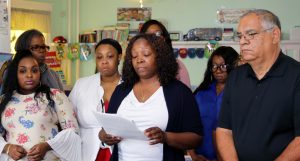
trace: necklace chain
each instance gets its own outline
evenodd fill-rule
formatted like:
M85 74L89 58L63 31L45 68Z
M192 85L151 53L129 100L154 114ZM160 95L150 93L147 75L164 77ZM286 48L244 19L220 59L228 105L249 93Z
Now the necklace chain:
M143 90L142 85L140 82L138 85L138 90L140 94L139 96L141 101L141 102L145 102L146 101L146 97L145 90ZM156 82L152 84L152 88L153 87L158 84Z
M139 85L139 89L141 94L141 98L140 98L143 103L145 100L145 98L144 91L143 91L141 86L142 86L140 82Z

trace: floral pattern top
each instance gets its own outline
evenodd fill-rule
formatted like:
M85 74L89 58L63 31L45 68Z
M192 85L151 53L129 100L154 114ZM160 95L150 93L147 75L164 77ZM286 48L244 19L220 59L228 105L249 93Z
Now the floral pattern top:
M58 123L62 129L72 128L78 133L78 124L71 104L67 97L64 93L59 90L55 89L51 89L52 94L52 98L55 103L54 109L48 105L48 101L45 94L40 94L35 100L34 94L24 95L14 92L11 101L7 104L5 109L2 114L1 119L2 125L4 129L1 133L2 135L8 143L21 145L27 150L28 150L35 145L41 142L44 142L53 138L58 134Z

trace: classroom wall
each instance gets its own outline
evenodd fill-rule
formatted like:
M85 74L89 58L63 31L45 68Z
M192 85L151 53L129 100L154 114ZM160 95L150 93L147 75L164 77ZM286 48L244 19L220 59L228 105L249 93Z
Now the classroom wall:
M299 18L300 12L299 8L300 4L300 0L218 0L144 0L144 7L152 7L152 18L162 20L167 22L167 27L169 31L180 31L185 34L190 29L198 27L236 27L236 24L228 25L219 24L216 20L216 13L218 9L223 8L233 9L242 8L260 8L267 9L275 13L280 18L282 25L283 37L284 41L289 39L289 29L300 24ZM107 25L112 25L117 23L116 17L117 7L139 7L139 0L80 0L79 5L80 9L79 14L80 19L79 24L79 31L88 30ZM52 24L53 32L52 36L63 35L67 35L67 24L65 11L67 8L67 0L40 0L40 2L48 2L53 4L54 12L52 16ZM206 58L200 59L190 59L188 58L183 60L190 73L191 81L193 85L198 85L202 80L207 60ZM80 76L86 76L94 73L95 65L94 60L80 63ZM72 4L72 32L72 40L69 42L74 42L76 38L76 10L77 4L76 0L71 0ZM132 27L136 27L138 23L131 23Z

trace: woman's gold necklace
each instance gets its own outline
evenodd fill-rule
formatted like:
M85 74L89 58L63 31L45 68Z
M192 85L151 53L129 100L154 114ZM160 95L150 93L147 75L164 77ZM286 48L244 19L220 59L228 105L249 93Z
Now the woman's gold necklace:
M139 83L139 89L141 96L140 95L141 102L145 102L145 95L143 89L142 91L141 83Z
M146 95L143 89L142 88L141 82L140 84L139 82L138 89L138 90L140 94L140 98L141 102L145 102L146 100ZM154 83L152 84L153 86L151 87L153 87L158 83Z

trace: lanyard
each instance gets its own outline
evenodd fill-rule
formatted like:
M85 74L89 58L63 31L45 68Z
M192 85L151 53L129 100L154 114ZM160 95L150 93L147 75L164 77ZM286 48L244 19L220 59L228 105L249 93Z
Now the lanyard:
M97 111L102 111L100 112L105 113L105 107L103 98L101 98L97 106Z

